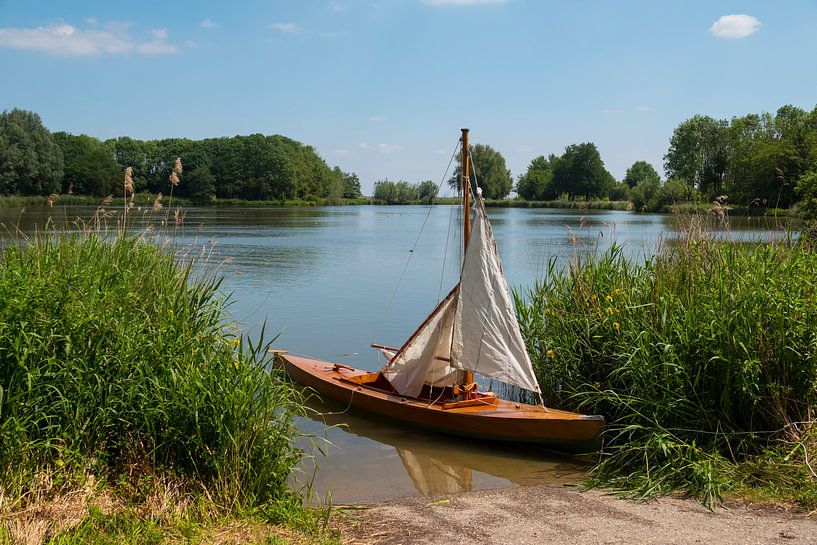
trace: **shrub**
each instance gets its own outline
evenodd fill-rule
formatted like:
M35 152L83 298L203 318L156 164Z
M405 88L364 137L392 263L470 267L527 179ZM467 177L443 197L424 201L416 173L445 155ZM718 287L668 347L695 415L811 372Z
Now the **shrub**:
M618 247L601 256L582 259L565 271L550 267L548 278L529 293L528 302L517 300L520 322L547 404L606 416L606 455L594 471L597 482L647 495L682 490L714 504L725 491L744 485L777 487L788 478L791 495L810 505L817 504L817 484L807 470L806 449L815 449L809 423L817 411L817 255L802 245L745 245L704 241L672 245L664 253L639 265L626 259ZM787 461L787 478L782 464L766 471L761 484L756 469L763 456Z
M178 266L169 252L126 235L107 240L96 234L84 236L68 235L42 237L4 249L0 263L0 489L24 494L39 472L47 471L67 480L88 473L115 478L138 466L140 474L169 472L226 505L243 505L274 500L287 494L286 478L299 456L293 442L296 431L293 420L300 407L298 396L276 371L269 369L264 342L253 343L228 331L225 319L225 302L217 296L220 280L213 276L192 277L192 265Z

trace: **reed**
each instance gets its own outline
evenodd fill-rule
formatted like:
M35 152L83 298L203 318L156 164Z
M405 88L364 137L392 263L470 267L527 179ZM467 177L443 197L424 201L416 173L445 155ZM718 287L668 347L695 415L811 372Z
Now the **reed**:
M658 256L640 263L626 259L619 246L603 254L579 259L564 271L551 263L545 279L516 303L520 322L547 404L606 416L605 449L593 473L593 482L643 496L682 491L715 506L727 493L758 495L793 501L810 508L817 506L817 436L814 423L817 412L817 254L801 243L741 244L690 237L686 242L667 246Z
M226 301L219 293L220 277L196 273L193 263L178 265L169 251L123 233L111 238L95 233L42 235L5 247L0 262L0 494L6 507L20 508L42 489L41 475L49 475L49 490L73 489L91 474L120 488L155 475L172 475L189 493L203 495L222 508L237 509L291 500L286 478L301 454L293 444L297 433L293 418L302 411L301 397L267 359L267 341L253 341L232 332L226 315Z

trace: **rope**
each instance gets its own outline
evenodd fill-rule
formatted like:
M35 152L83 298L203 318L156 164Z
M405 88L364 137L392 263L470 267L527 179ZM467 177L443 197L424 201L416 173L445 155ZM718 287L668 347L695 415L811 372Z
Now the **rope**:
M388 301L381 319L375 328L375 334L372 343L376 338L384 324L389 314L397 293L409 267L412 257L418 245L421 236L429 218L433 208L433 203L428 205L428 211L423 221L416 239L410 251L403 269L396 285ZM447 174L454 160L455 154L453 151L452 155L444 174L437 188L438 195L442 185L446 179ZM455 152L459 144L459 140L454 148Z
M349 403L346 408L342 411L338 412L329 412L317 413L318 415L323 416L336 415L340 415L344 414L349 411L352 405L354 394L356 390L351 390L351 393Z
M475 189L480 187L479 186L476 165L475 165L471 152L470 148L468 151L468 156L470 165L473 173L474 183ZM474 192L476 193L476 189Z

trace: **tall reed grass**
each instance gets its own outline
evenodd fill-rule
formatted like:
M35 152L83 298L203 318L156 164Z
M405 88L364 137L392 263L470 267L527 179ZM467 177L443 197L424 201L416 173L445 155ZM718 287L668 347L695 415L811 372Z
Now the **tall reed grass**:
M289 497L286 479L300 455L293 442L297 432L293 419L302 409L300 396L268 363L265 341L251 342L230 330L218 276L193 277L193 265L177 265L171 253L123 232L109 239L93 233L38 236L6 247L0 260L0 496L25 498L40 486L40 475L48 473L50 482L74 487L77 479L90 474L109 481L134 481L153 474L172 476L193 492L229 509L282 501Z
M593 474L596 483L615 487L643 497L680 490L714 505L728 492L772 491L771 496L798 501L809 507L817 506L817 478L812 465L817 459L817 436L813 422L817 416L817 254L805 246L791 243L753 245L705 240L694 240L666 247L658 256L640 263L627 260L619 246L603 254L580 259L564 271L551 264L546 278L517 303L520 322L547 404L606 416L605 450Z

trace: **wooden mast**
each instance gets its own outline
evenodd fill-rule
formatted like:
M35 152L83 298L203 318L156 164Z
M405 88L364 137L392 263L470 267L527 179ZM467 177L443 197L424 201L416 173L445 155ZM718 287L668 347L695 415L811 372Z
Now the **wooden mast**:
M462 144L461 159L462 171L461 186L463 193L463 216L464 220L463 249L467 250L470 233L470 167L468 158L469 140L469 128L460 129L462 133L461 140Z
M470 234L470 168L468 152L469 150L469 128L461 128L462 135L461 140L462 145L461 158L462 174L461 185L463 193L463 247L464 255L467 250ZM467 388L474 383L474 375L472 371L466 371L465 380L466 389L465 396L465 400L470 399L471 395L471 391Z

